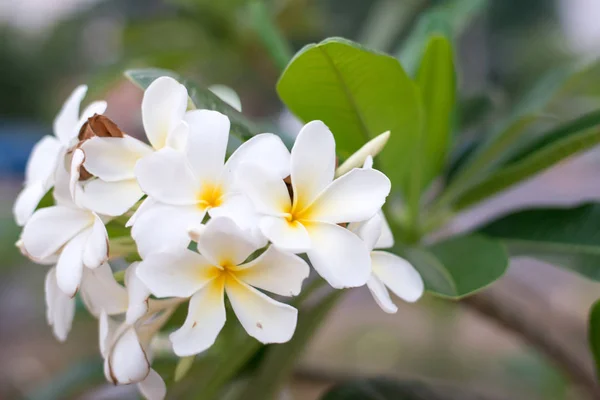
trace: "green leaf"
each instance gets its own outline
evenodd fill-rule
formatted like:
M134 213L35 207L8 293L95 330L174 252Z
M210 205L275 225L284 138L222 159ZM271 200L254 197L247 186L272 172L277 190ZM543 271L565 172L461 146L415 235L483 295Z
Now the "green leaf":
M437 383L430 383L413 380L392 380L388 378L370 378L368 379L360 379L341 383L333 387L321 397L321 400L459 400L498 400L498 398L493 396L474 392L450 385Z
M278 94L291 111L304 121L321 120L330 127L336 138L337 154L346 159L370 139L386 131L391 131L391 137L386 147L378 158L382 168L390 178L393 184L404 185L408 182L414 150L419 138L421 127L420 107L417 85L408 78L398 61L388 55L370 50L350 41L339 38L331 38L319 43L306 46L298 52L283 73L277 85Z
M548 208L524 210L502 217L479 229L482 233L500 240L506 245L511 256L530 256L573 271L594 280L600 281L600 229L600 204L594 203L571 208Z
M433 36L429 42L417 74L416 81L421 91L421 96L424 107L424 128L423 137L424 151L419 155L421 170L421 192L439 174L446 160L451 134L451 122L455 101L455 75L451 43L443 36Z
M592 306L590 310L588 322L588 339L590 346L591 351L595 362L596 373L600 380L600 300L597 300Z
M173 71L153 68L135 69L126 71L125 76L135 84L143 89L145 89L156 79L162 76L170 76L186 86L189 96L196 108L215 110L220 112L229 117L231 124L231 133L243 141L250 139L253 135L260 133L259 129L242 114L223 101L209 90L189 80L183 78Z
M443 35L451 39L457 38L471 21L475 17L487 6L488 0L451 0L443 2L436 6L431 7L421 14L416 26L413 30L410 35L402 44L396 54L397 58L401 61L406 70L411 74L416 71L427 42L432 35Z
M453 209L460 210L469 207L522 181L579 152L590 149L600 143L600 131L597 127L584 129L575 121L568 124L562 128L560 139L555 140L543 146L526 157L495 172L466 191L456 199Z
M484 288L498 279L504 274L508 266L508 256L504 247L499 241L480 235L457 236L422 249L418 248L400 249L399 254L408 260L420 273L425 283L426 290L435 295L456 299L472 294Z

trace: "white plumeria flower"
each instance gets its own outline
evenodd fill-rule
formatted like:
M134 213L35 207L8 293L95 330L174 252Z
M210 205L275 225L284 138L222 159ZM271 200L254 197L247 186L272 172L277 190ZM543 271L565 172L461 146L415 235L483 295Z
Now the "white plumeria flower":
M166 148L139 161L136 166L136 174L139 184L150 200L144 201L143 210L136 213L132 231L132 235L137 244L140 255L144 257L150 252L187 246L190 240L187 232L200 225L207 212L211 216L230 216L243 228L255 231L257 243L263 245L267 242L257 229L256 218L253 208L244 195L239 192L235 181L237 172L241 164L253 163L267 169L281 180L289 174L289 153L279 136L265 133L256 136L241 145L225 162L226 150L229 137L230 122L226 115L210 110L195 110L187 113L184 118L189 128L189 134L184 153Z
M97 178L81 183L83 201L90 209L103 214L113 216L121 215L131 208L143 195L136 179L134 169L137 161L160 149L167 147L182 151L187 140L188 127L184 119L188 102L187 88L172 78L165 76L153 81L145 91L142 102L142 118L144 129L151 145L125 134L123 138L113 137L94 137L84 142L81 147L85 155L84 168Z
M365 222L349 224L348 228L364 240L370 250L372 273L367 283L369 289L378 305L387 313L397 313L397 307L392 301L387 289L391 291L406 302L415 302L421 297L424 291L424 283L418 271L406 260L389 252L373 250L393 247L394 240L388 225L381 212Z
M103 311L109 315L127 313L127 319L133 322L147 311L147 300L149 293L138 279L132 279L135 275L135 267L127 270L126 281L127 290L115 281L110 265L106 263L95 269L84 269L80 292L83 302L92 315L99 317ZM56 267L52 267L46 275L45 286L46 313L48 324L52 327L55 337L61 342L65 340L71 328L73 318L75 311L75 298L68 296L59 288L56 275ZM43 263L49 263L53 262L52 257Z
M87 119L95 114L102 114L106 108L106 102L100 101L91 103L80 116L79 112L80 104L86 93L88 86L82 85L75 89L66 101L55 119L53 127L54 136L48 135L43 137L34 147L27 163L25 174L25 187L19 194L14 204L13 211L17 224L22 227L31 216L45 193L53 187L55 182L54 175L58 164L67 149L73 146L80 128Z
M249 335L264 343L280 343L288 341L292 337L297 321L297 310L289 305L275 301L255 288L286 296L296 295L300 292L302 283L309 273L308 265L299 257L290 253L283 252L272 246L254 260L244 262L257 248L251 239L231 219L219 217L209 221L198 240L199 254L185 248L175 251L151 254L139 264L138 275L156 297L191 297L187 317L184 325L170 336L175 354L182 356L188 356L204 351L212 345L225 322L226 316L224 300L225 291L238 319Z
M320 121L312 121L304 126L298 136L291 153L291 182L293 190L293 199L291 199L285 183L271 171L249 164L240 168L239 182L262 216L260 226L262 233L276 246L282 249L299 253L305 252L316 270L331 286L338 288L363 286L371 274L369 252L365 244L353 233L338 224L365 220L373 216L383 205L391 187L389 179L379 171L368 169L355 169L335 180L334 175L336 160L334 138L329 129Z
M69 176L64 167L60 164L57 168L57 180L54 194L56 205L40 209L35 212L24 227L21 237L22 249L33 261L43 262L53 256L57 256L56 270L56 283L65 295L73 297L79 288L83 277L84 267L91 268L96 268L103 264L108 258L108 236L103 222L97 214L87 209L78 207L72 199L69 192Z
M155 370L151 368L152 356L150 345L151 340L159 327L155 321L140 320L135 324L119 323L102 312L100 319L100 350L104 360L104 372L108 381L114 384L131 384L136 383L142 395L149 400L163 400L166 395L166 386L163 379ZM161 324L167 321L157 321Z

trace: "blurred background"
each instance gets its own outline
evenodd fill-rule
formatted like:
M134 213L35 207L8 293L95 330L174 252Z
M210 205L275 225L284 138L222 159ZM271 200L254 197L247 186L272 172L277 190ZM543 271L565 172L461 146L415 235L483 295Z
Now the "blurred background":
M43 288L46 267L33 265L21 256L14 246L19 231L12 218L11 206L22 184L24 167L32 146L42 135L51 133L52 120L66 97L80 82L89 84L87 101L103 98L108 101L107 115L129 134L141 136L140 91L121 76L124 69L140 67L166 67L206 85L227 84L239 93L245 114L279 132L294 134L299 123L283 109L274 89L280 71L263 48L249 16L247 0L0 0L0 399L136 399L136 388L113 387L104 382L97 344L97 322L81 309L67 343L57 343L45 322ZM295 49L330 36L342 36L400 56L424 14L447 6L459 25L456 51L461 111L457 127L473 136L485 134L498 116L510 108L539 78L567 63L593 59L600 55L600 2L596 0L447 0L282 0L268 2L277 24ZM457 304L426 295L417 305L400 304L397 315L384 314L363 287L349 292L313 340L287 392L291 399L316 399L331 382L360 375L425 378L502 395L509 399L579 399L579 394L550 362L510 333ZM468 230L492 215L527 204L571 203L600 198L600 155L595 150L562 164L463 215L449 229ZM600 285L530 260L515 259L505 280L523 281L558 311L556 324L570 318L583 326L589 306L600 294ZM600 80L585 81L585 89L600 95ZM589 105L570 104L570 112L576 113Z

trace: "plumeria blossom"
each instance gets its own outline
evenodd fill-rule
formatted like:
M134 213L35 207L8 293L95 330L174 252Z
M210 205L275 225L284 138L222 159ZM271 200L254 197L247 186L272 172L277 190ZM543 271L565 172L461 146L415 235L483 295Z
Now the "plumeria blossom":
M54 136L46 135L35 145L27 162L25 174L25 186L18 196L14 204L13 212L18 225L23 226L32 215L43 196L55 185L55 171L66 150L74 145L80 128L87 119L95 114L102 114L106 108L106 102L102 101L93 102L80 115L79 111L81 103L88 89L84 84L74 90L62 107L54 121L53 130Z
M190 240L188 232L201 224L207 213L211 216L228 216L235 219L240 226L259 233L253 208L236 186L236 175L240 165L252 163L267 169L281 180L289 174L289 153L280 138L272 134L260 134L245 142L225 162L230 126L230 121L226 116L216 111L204 110L194 110L185 114L184 119L190 129L184 152L180 152L170 148L165 148L139 161L135 169L139 184L152 203L146 203L136 216L132 232L142 258L150 252L173 248L186 247ZM267 244L262 235L255 235L258 243Z
M188 127L183 118L186 112L188 101L187 88L172 78L164 76L153 81L146 90L142 102L142 121L150 145L126 134L122 137L95 137L85 141L81 147L85 155L84 168L97 178L80 184L86 203L89 208L106 215L117 216L123 214L133 206L143 195L135 176L134 169L137 161L154 152L166 147L182 151L187 140Z
M91 268L96 268L103 264L108 258L108 236L103 222L99 215L87 209L78 207L69 194L69 175L65 170L64 166L59 165L57 169L57 181L54 193L56 205L40 209L35 212L24 227L20 240L22 249L33 261L43 261L56 256L56 284L66 296L73 297L80 286L84 272L84 267Z
M198 239L199 254L185 248L164 252L153 252L141 262L137 274L156 297L190 297L188 315L182 327L170 335L175 353L180 356L192 355L203 351L212 345L225 322L226 316L224 297L226 293L236 316L249 335L264 343L280 343L288 341L292 337L297 321L297 310L289 305L275 301L256 288L284 296L297 295L300 291L302 283L309 273L308 265L298 256L284 252L272 246L250 262L245 260L258 249L252 239L229 218L217 217L209 221Z
M107 380L115 384L128 384L137 383L139 390L149 400L164 399L166 391L166 385L158 373L151 368L152 356L150 344L152 338L169 317L175 304L170 303L161 305L159 301L154 300L153 311L149 305L149 291L137 276L138 263L133 263L128 268L125 274L125 288L119 284L95 288L98 292L103 291L105 296L113 299L112 309L102 309L99 313L99 330L100 350L104 360L104 370ZM125 320L121 322L108 316L126 312Z
M397 307L391 300L388 289L406 302L415 302L421 297L424 291L424 283L418 271L406 260L392 253L373 249L384 249L393 247L394 243L393 237L385 220L382 213L378 213L370 219L364 222L349 224L348 229L354 232L364 241L371 252L370 256L372 272L367 285L377 304L387 313L396 313Z
M109 317L103 311L100 316L100 352L104 359L104 372L108 381L114 384L136 384L142 395L148 400L162 400L166 394L166 386L161 376L151 367L152 355L150 343L153 337L171 314L167 313L152 320L153 315L140 319L133 324L121 323Z
M239 182L262 216L259 225L263 234L278 248L298 253L305 252L316 270L334 288L363 286L371 274L369 251L365 243L353 233L339 224L366 220L374 215L383 205L391 187L389 179L377 170L356 168L334 181L334 174L336 162L334 138L330 130L320 121L312 121L302 128L291 151L290 168L291 185L293 191L291 200L286 185L277 174L258 165L247 164L240 168Z

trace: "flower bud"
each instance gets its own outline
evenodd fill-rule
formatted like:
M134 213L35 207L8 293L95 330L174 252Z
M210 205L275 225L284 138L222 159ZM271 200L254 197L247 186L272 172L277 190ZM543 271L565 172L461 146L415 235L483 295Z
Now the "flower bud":
M87 140L93 137L112 137L123 138L124 134L116 124L104 115L95 114L87 120L80 129L78 136L79 142L77 146L78 148ZM89 179L93 176L82 166L80 169L79 181L84 181Z

